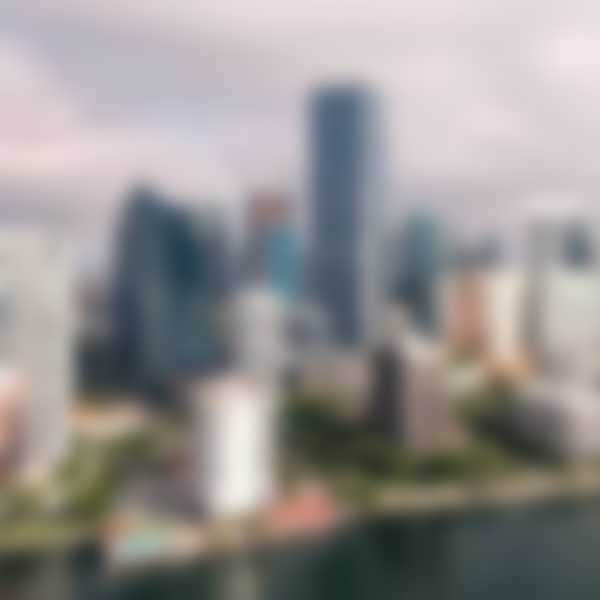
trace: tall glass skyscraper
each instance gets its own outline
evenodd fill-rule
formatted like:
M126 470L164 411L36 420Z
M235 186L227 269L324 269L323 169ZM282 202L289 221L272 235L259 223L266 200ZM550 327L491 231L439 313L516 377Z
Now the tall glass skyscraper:
M314 297L328 322L333 342L340 346L353 347L369 341L375 332L383 290L380 249L384 185L384 153L380 107L377 98L363 85L351 84L347 85L329 85L319 88L314 94L310 107L310 149L312 196L312 260L311 277Z
M406 220L401 232L398 256L400 269L396 281L396 297L405 306L414 325L424 333L433 334L438 332L440 318L439 285L447 261L446 250L446 242L442 227L435 217L423 212L411 214Z
M222 225L216 216L172 205L154 190L139 188L131 194L120 232L115 292L118 358L121 380L131 387L150 391L160 389L177 377L215 366L222 358L222 336L219 331L220 320L217 314L227 287L228 270L226 241Z

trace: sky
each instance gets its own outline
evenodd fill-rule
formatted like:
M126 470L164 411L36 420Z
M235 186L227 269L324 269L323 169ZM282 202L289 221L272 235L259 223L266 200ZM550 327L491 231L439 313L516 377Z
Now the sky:
M600 126L600 5L596 2L519 0L405 0L401 2L374 0L220 0L143 0L1 0L0 37L0 220L41 220L74 239L90 255L102 244L130 184L141 179L153 181L179 196L219 203L234 211L248 189L259 186L282 187L302 197L306 183L304 126L307 93L321 81L359 79L373 86L385 100L392 180L392 212L423 205L440 210L451 222L472 232L509 231L532 206L576 206L593 212L599 180Z

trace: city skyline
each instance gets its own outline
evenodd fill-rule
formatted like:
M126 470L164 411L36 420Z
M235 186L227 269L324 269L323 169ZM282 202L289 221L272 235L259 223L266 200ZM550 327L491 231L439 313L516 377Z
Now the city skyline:
M236 3L224 8L204 7L189 3L120 3L118 9L94 1L83 6L64 0L40 8L39 3L9 1L4 4L0 56L0 87L9 101L1 118L0 178L1 220L33 219L56 224L93 253L94 244L103 244L106 227L118 210L127 187L141 176L166 186L174 195L215 200L234 211L250 186L260 183L304 193L304 105L307 94L318 81L350 77L369 81L387 97L393 143L394 209L421 202L464 222L464 228L508 228L523 207L541 196L547 204L592 205L599 176L594 163L600 140L593 132L596 113L595 93L600 85L597 73L597 8L580 4L559 5L532 1L500 7L485 2L421 3L395 7L334 2L293 4L261 0L252 12Z
M352 0L226 0L213 6L192 1L5 0L0 25L0 271L0 598L175 598L201 595L226 599L466 598L582 598L600 586L596 565L600 520L600 210L596 205L600 136L595 127L600 76L600 8L538 0L407 0L401 4Z

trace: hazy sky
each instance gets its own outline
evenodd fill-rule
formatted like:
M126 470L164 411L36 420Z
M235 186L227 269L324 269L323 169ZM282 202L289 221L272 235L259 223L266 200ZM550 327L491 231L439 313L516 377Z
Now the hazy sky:
M600 5L596 2L429 0L382 1L286 0L209 1L205 0L0 0L0 215L69 223L67 228L88 240L117 206L129 181L142 176L160 181L175 192L198 197L214 196L232 203L248 185L269 184L302 189L303 111L306 93L315 82L331 78L364 78L380 89L387 100L396 206L425 202L439 206L456 221L486 229L509 224L532 202L594 204L600 178Z

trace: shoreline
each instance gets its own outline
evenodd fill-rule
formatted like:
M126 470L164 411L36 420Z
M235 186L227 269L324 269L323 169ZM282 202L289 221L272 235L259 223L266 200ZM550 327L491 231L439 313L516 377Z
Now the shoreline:
M537 470L506 477L477 481L426 485L392 486L380 492L372 508L365 510L368 516L385 515L404 517L442 513L465 512L482 509L504 509L562 500L576 500L600 496L600 468L578 468L574 470L550 473L546 471Z
M564 500L582 500L600 497L600 469L596 466L558 472L535 471L488 480L453 483L391 485L382 488L371 502L348 507L335 522L317 531L308 531L301 534L274 537L247 527L247 520L228 522L223 536L223 523L201 523L191 526L207 533L205 542L185 555L175 557L158 554L145 560L134 561L111 565L109 571L118 574L145 568L176 565L197 560L206 560L269 548L276 548L283 544L322 539L343 528L372 518L387 517L408 518L458 514L481 510L500 510L531 506ZM20 544L13 541L5 543L0 534L0 560L20 556L32 556L49 551L69 552L89 543L96 543L102 548L102 539L97 533L99 528L87 525L68 523L55 523L56 529L46 522L42 539L36 540L30 523L23 523L24 531L30 530L26 542ZM211 533L218 529L221 533L218 540L211 537ZM11 524L9 528L14 535L15 525Z

